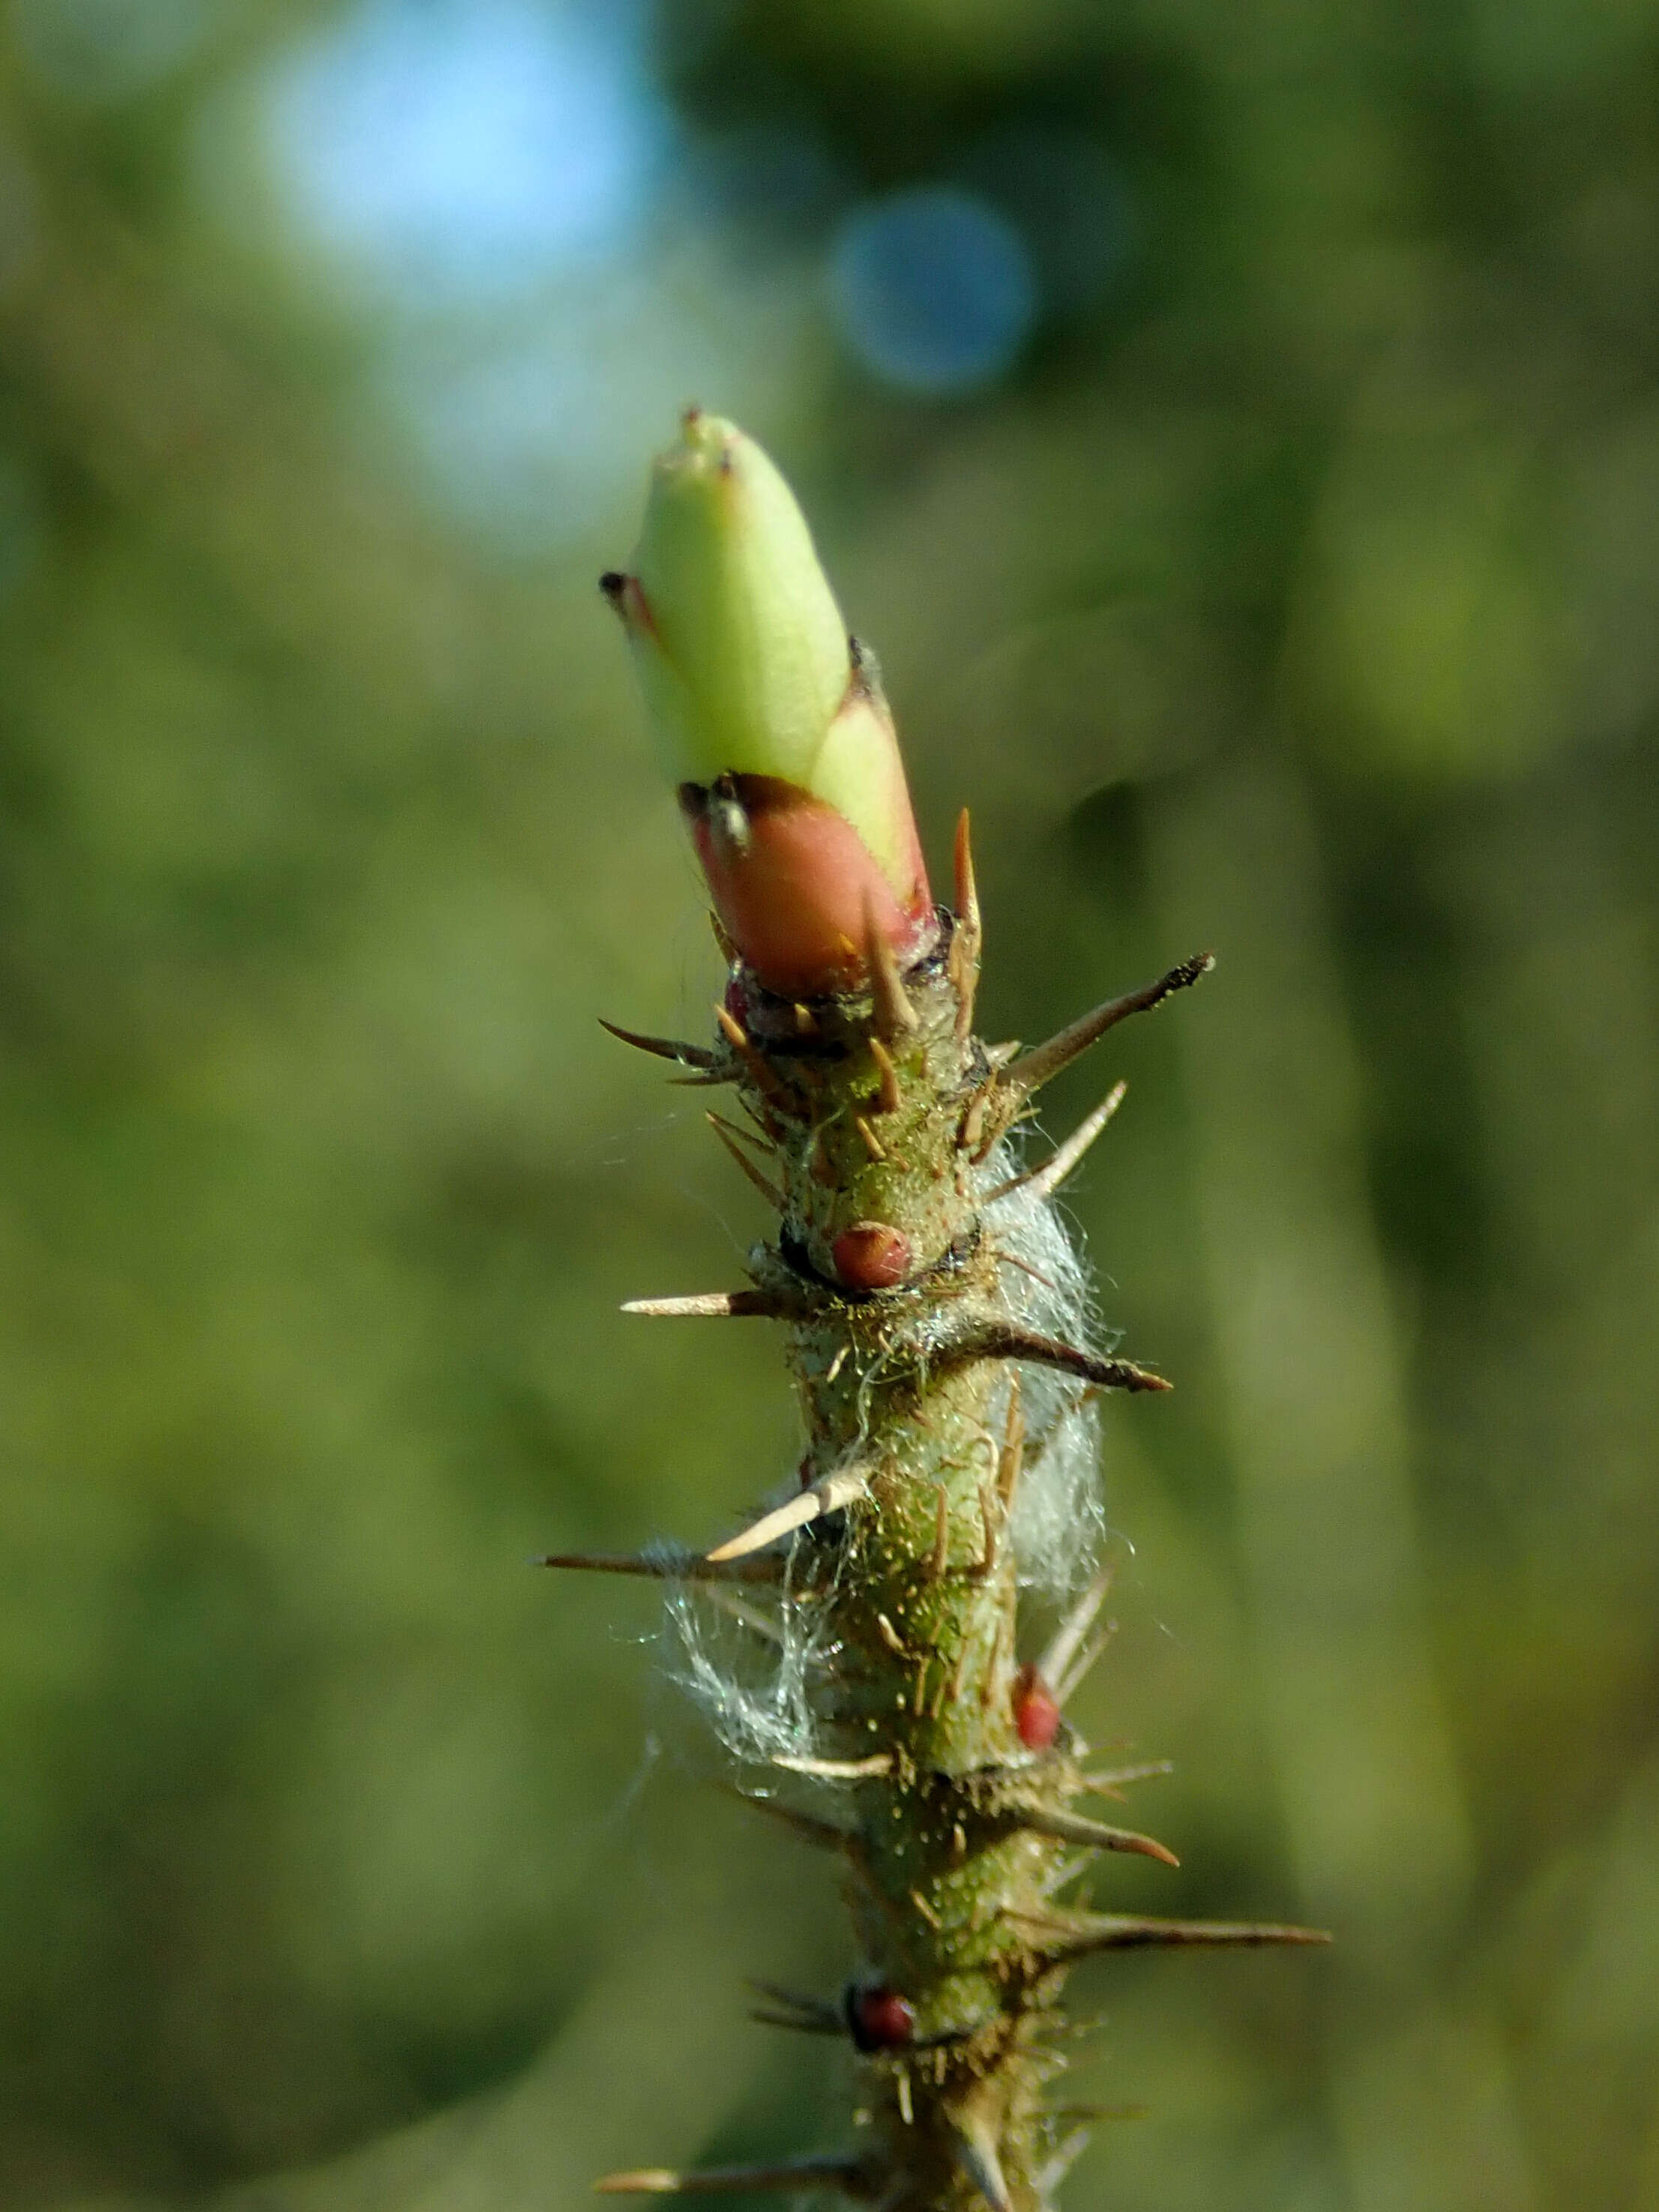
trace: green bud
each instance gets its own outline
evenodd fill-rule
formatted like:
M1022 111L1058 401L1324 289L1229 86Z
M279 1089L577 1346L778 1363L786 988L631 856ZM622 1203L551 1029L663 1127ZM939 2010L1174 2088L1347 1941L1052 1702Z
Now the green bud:
M633 569L647 620L629 624L648 707L677 780L709 785L723 774L766 774L810 788L812 768L849 682L850 663L846 625L818 562L805 520L784 479L761 448L723 418L691 412L684 420L682 441L656 462Z
M854 647L793 493L764 452L728 421L690 410L679 444L656 461L633 574L607 574L602 586L624 622L650 717L680 793L718 910L746 957L780 989L842 988L858 977L871 926L903 957L914 955L932 930L932 906L895 734L872 665Z

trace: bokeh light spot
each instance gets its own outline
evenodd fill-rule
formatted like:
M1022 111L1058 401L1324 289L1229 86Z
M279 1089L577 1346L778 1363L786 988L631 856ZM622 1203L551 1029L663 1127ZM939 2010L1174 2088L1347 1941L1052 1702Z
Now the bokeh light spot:
M1003 374L1015 361L1035 321L1039 297L1031 258L1016 226L985 199L955 186L912 188L866 204L850 213L833 247L830 276L831 303L845 343L862 365L887 383L918 393L945 395L979 387Z
M669 128L647 72L636 10L628 5L535 7L527 0L369 0L289 59L271 81L266 112L276 164L290 204L307 226L409 306L456 307L493 301L573 266L603 258L627 244L647 207Z

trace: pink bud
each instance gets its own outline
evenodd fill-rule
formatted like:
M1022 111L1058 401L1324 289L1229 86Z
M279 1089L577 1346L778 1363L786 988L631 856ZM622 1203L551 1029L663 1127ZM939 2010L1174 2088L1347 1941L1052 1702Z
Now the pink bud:
M895 1288L904 1281L910 1267L911 1249L908 1238L896 1228L875 1221L861 1221L841 1231L832 1242L832 1258L838 1279L849 1289L863 1291Z
M1017 1734L1026 1748L1035 1752L1046 1751L1054 1743L1061 1723L1060 1709L1054 1693L1033 1664L1026 1664L1016 1674L1013 1688L1013 1715Z

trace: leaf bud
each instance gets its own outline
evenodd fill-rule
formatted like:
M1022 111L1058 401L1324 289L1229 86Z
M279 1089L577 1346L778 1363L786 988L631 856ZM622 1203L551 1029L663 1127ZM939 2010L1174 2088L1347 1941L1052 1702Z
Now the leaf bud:
M671 769L720 921L741 957L770 990L806 999L854 987L865 975L866 927L877 927L902 965L920 957L933 939L933 908L896 736L872 659L850 639L793 494L762 448L729 422L691 410L683 420L681 441L656 461L632 574L608 574L601 586L624 623L649 716Z

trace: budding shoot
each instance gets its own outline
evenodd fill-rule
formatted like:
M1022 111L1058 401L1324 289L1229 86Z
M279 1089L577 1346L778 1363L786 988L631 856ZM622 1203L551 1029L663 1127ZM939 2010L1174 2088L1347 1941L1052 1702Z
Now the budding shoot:
M693 409L684 417L681 442L658 459L632 573L607 572L600 588L623 623L645 701L721 926L738 955L771 991L805 1001L856 988L867 972L870 918L883 947L906 966L929 949L937 927L895 731L873 659L850 637L792 492L764 452L732 423Z

